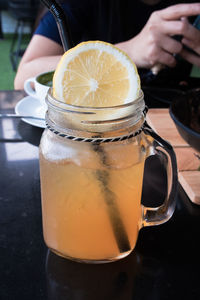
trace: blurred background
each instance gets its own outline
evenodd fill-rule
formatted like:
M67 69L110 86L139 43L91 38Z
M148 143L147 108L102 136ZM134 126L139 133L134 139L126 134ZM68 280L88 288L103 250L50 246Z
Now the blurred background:
M13 83L17 68L20 60L28 44L41 16L44 12L43 13L44 8L42 4L40 4L40 0L0 0L0 90L13 90L14 86Z

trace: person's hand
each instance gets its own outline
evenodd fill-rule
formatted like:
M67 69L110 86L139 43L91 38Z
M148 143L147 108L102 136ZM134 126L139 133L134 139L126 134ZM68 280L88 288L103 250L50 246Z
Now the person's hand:
M180 54L189 61L198 65L199 64L198 57L197 58L183 49L183 44L187 45L192 48L198 53L199 51L199 32L187 21L186 17L200 14L200 4L196 3L192 4L178 4L159 11L155 11L150 17L148 21L142 30L137 36L126 42L116 45L121 49L126 51L136 64L138 67L145 68L151 68L156 65L159 64L165 65L173 68L176 64L175 54ZM182 35L183 37L182 43L172 37L176 35Z
M199 68L200 66L200 30L197 29L188 22L187 18L182 18L182 21L183 23L184 21L186 30L185 31L181 42L185 45L193 50L197 55L194 54L189 51L188 51L183 48L180 54L182 57L192 64L197 65Z

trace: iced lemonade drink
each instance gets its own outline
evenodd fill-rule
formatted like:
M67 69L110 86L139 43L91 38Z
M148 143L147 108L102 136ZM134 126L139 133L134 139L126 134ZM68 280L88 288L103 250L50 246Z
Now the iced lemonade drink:
M115 260L125 256L132 251L136 243L142 215L141 198L144 166L144 162L150 146L149 140L140 132L129 137L132 132L136 132L142 125L141 115L135 122L131 122L132 118L134 102L139 96L140 90L140 82L135 65L126 55L112 45L101 42L88 42L81 44L64 54L55 72L53 83L53 96L49 96L57 107L57 112L52 112L53 104L49 105L49 127L45 132L41 140L40 151L40 161L42 204L43 226L44 238L48 247L58 254L75 260L91 262L102 262ZM80 111L82 106L86 110L91 107L97 109L97 115L72 113L68 110L73 111L73 106ZM122 108L114 108L111 116L107 111L110 107L121 106ZM62 108L65 104L69 105L66 110ZM128 102L133 102L133 106L127 106ZM89 135L90 141L83 140ZM114 137L116 141L110 141L110 137ZM88 118L93 121L87 125ZM57 121L59 126L54 127ZM91 140L97 137L98 141ZM106 136L107 140L101 141ZM140 107L141 112L144 107Z

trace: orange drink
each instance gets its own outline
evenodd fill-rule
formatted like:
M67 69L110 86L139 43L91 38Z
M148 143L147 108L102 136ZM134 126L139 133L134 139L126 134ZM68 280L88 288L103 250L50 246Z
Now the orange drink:
M41 175L44 236L47 245L54 251L58 251L63 255L76 259L87 260L108 260L115 259L123 255L118 247L110 219L107 206L104 199L105 195L105 189L97 175L99 171L104 177L104 172L106 172L107 179L103 178L100 180L107 180L109 190L113 195L116 205L128 237L130 248L125 251L130 252L135 246L137 238L141 213L141 197L144 163L144 155L135 164L131 156L135 149L140 147L127 145L127 149L123 152L131 157L125 160L124 165L122 160L120 168L114 165L104 166L97 162L92 154L88 167L86 164L82 166L68 160L50 161L41 154ZM111 207L112 213L116 214L115 207ZM131 165L127 165L127 161L133 161ZM126 144L122 147L126 148Z
M177 181L176 162L173 150L170 145L159 137L149 128L145 121L145 109L144 96L140 88L140 82L136 67L127 55L112 45L97 41L82 43L64 54L54 74L53 83L53 88L49 90L46 100L48 107L46 118L47 127L42 136L40 144L40 168L42 203L43 230L45 242L50 249L59 255L82 262L100 263L117 260L129 254L135 247L139 231L142 226L161 224L170 218L174 210L174 197ZM165 163L169 179L167 196L163 205L157 208L144 207L141 202L145 158L156 153L163 155L162 159Z

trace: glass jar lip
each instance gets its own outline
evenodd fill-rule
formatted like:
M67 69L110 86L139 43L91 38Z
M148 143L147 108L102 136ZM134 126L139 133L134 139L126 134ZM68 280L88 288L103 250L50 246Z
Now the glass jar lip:
M117 128L123 128L137 125L141 119L143 123L145 116L145 105L143 92L144 91L140 90L140 94L138 98L134 100L124 104L116 106L102 107L96 107L78 106L64 103L56 99L52 96L52 87L48 91L46 98L46 102L48 106L48 109L46 115L46 120L47 124L51 127L60 128L59 131L68 130L75 130L91 132L105 132L112 129L113 130Z
M46 101L47 105L52 105L55 107L59 107L59 108L67 111L80 110L80 109L85 111L85 112L93 110L91 111L94 111L89 113L95 114L95 110L97 112L102 110L106 110L113 109L111 110L126 108L136 105L138 105L138 103L144 99L144 95L142 89L140 89L139 94L139 96L135 99L126 103L114 106L99 107L85 106L80 106L69 104L68 104L57 99L52 95L53 88L49 88L48 93L47 91Z

